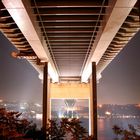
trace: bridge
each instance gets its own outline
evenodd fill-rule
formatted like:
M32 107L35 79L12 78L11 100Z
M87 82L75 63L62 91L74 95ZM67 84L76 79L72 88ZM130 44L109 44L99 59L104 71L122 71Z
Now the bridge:
M139 30L140 28L140 22L139 18L140 14L140 5L139 1L135 0L82 0L78 1L74 0L52 0L48 1L44 0L2 0L0 3L0 30L17 49L17 52L12 52L12 56L18 58L27 59L32 66L38 71L39 78L44 80L43 116L44 128L46 123L45 118L49 117L48 105L48 99L55 97L59 98L60 94L62 98L90 98L91 104L91 120L91 132L97 139L97 123L96 125L97 114L96 79L99 80L103 71ZM84 95L79 94L75 96L74 90L82 88L80 89L87 88ZM69 87L68 83L71 83L70 88L74 89L66 97L65 88ZM58 86L53 83L63 83L63 89ZM50 83L50 92L48 92L48 83ZM88 94L90 86L91 90L91 94ZM72 87L77 84L77 89ZM58 93L57 97L55 94L56 90ZM82 84L83 82L88 84L86 85ZM78 90L78 94L82 92Z

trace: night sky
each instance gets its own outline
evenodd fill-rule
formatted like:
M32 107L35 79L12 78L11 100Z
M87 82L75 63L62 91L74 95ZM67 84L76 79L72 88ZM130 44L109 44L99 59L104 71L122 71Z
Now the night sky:
M98 103L104 103L119 104L123 104L140 103L140 30L131 40L125 47L102 73L102 79L101 79L99 84L98 85Z
M101 104L106 104L104 103L111 104L123 104L140 103L140 44L140 32L138 32L135 36L127 45L121 52L103 72L99 83L98 84L98 103ZM0 33L0 98L2 98L6 100L27 101L31 101L41 103L42 97L42 86L41 82L38 78L38 74L34 69L28 62L28 61L20 59L15 59L11 57L11 52L15 50L16 50L10 42L6 39L2 33Z
M1 32L0 34L0 97L1 97L7 100L22 101L34 101L40 103L41 103L42 97L42 86L41 81L40 79L39 81L38 74L35 69L31 66L27 60L23 59L17 59L12 57L11 54L12 51L16 50L15 48L7 39Z

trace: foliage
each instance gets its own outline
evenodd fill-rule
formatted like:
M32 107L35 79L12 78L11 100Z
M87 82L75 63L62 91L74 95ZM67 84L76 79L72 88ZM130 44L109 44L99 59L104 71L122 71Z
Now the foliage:
M85 128L81 126L81 122L79 119L73 118L74 119L63 118L59 123L58 120L49 120L47 126L46 130L40 129L42 130L37 130L36 128L36 124L33 124L25 119L19 119L19 118L22 113L11 111L7 111L6 109L2 108L0 110L0 139L5 139L11 140L16 138L19 139L19 138L23 140L24 138L25 140L29 138L33 140L62 140L67 139L67 136L70 136L70 139L73 140L93 140L93 138L92 136L88 136L88 134Z
M39 131L38 131L34 129L34 131L31 130L31 132L33 135L31 136L29 132L29 134L27 133L24 138L34 138L36 140L62 140L67 139L67 136L69 136L68 140L69 139L74 140L93 140L93 137L92 136L88 136L85 128L81 126L81 123L79 119L75 119L75 118L73 119L63 118L59 123L58 120L48 120L47 128L46 129L45 134L43 130Z
M128 125L128 129L124 129L116 125L114 125L112 129L113 129L114 134L116 134L116 138L114 139L119 140L119 138L122 140L140 140L140 126L137 126L137 127L130 124Z
M71 119L66 118L62 119L61 123L64 128L65 128L66 132L71 133L71 134L74 140L75 139L86 138L87 132L85 128L81 126L81 121L78 119L75 118Z
M66 136L67 135L71 136L71 139L74 140L88 140L89 138L89 140L92 138L88 136L87 137L87 132L85 128L81 126L81 123L79 119L73 118L74 119L63 118L58 124L57 120L49 120L49 124L47 126L47 139L56 140L63 140Z
M61 125L58 124L56 120L49 120L49 123L47 125L46 134L47 140L51 139L52 140L63 140L63 138L64 138L66 133L64 129Z
M19 119L19 117L22 113L12 111L8 111L4 108L0 108L0 138L2 139L6 139L6 138L8 139L17 137L22 136L25 131L27 127L30 123L25 119Z

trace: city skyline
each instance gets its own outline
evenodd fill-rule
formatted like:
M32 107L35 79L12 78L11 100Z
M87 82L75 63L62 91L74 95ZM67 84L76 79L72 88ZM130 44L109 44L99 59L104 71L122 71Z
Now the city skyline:
M99 104L103 104L107 103L114 104L140 103L140 87L139 85L140 81L140 77L139 73L140 69L140 64L138 61L140 58L139 54L140 50L139 44L140 32L138 32L135 37L131 40L123 50L111 63L102 73L102 77L99 82L97 87L98 93L98 102ZM0 67L1 65L0 72L0 97L2 98L14 100L29 101L41 102L42 98L42 84L38 77L38 74L32 66L25 60L12 58L11 56L11 52L15 50L16 50L8 40L0 33L0 40L1 44L0 53Z

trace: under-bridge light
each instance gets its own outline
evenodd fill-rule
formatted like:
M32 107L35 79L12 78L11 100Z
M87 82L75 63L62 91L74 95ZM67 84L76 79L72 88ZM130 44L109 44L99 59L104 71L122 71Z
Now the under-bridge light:
M89 78L92 73L92 63L90 63L84 70L81 77L81 82L87 83ZM101 73L97 73L96 76L98 77L96 78L97 80L98 83L99 81L102 77Z
M89 78L92 72L92 67L91 62L85 70L84 70L82 74L81 81L87 83L88 82L88 78Z
M54 83L59 81L58 74L55 72L50 63L48 63L48 72L51 78L52 78L52 82L54 82Z
M49 75L51 78L53 83L58 82L59 81L58 74L55 72L50 63L48 63L48 71ZM39 79L43 80L43 73L41 73L38 75Z

